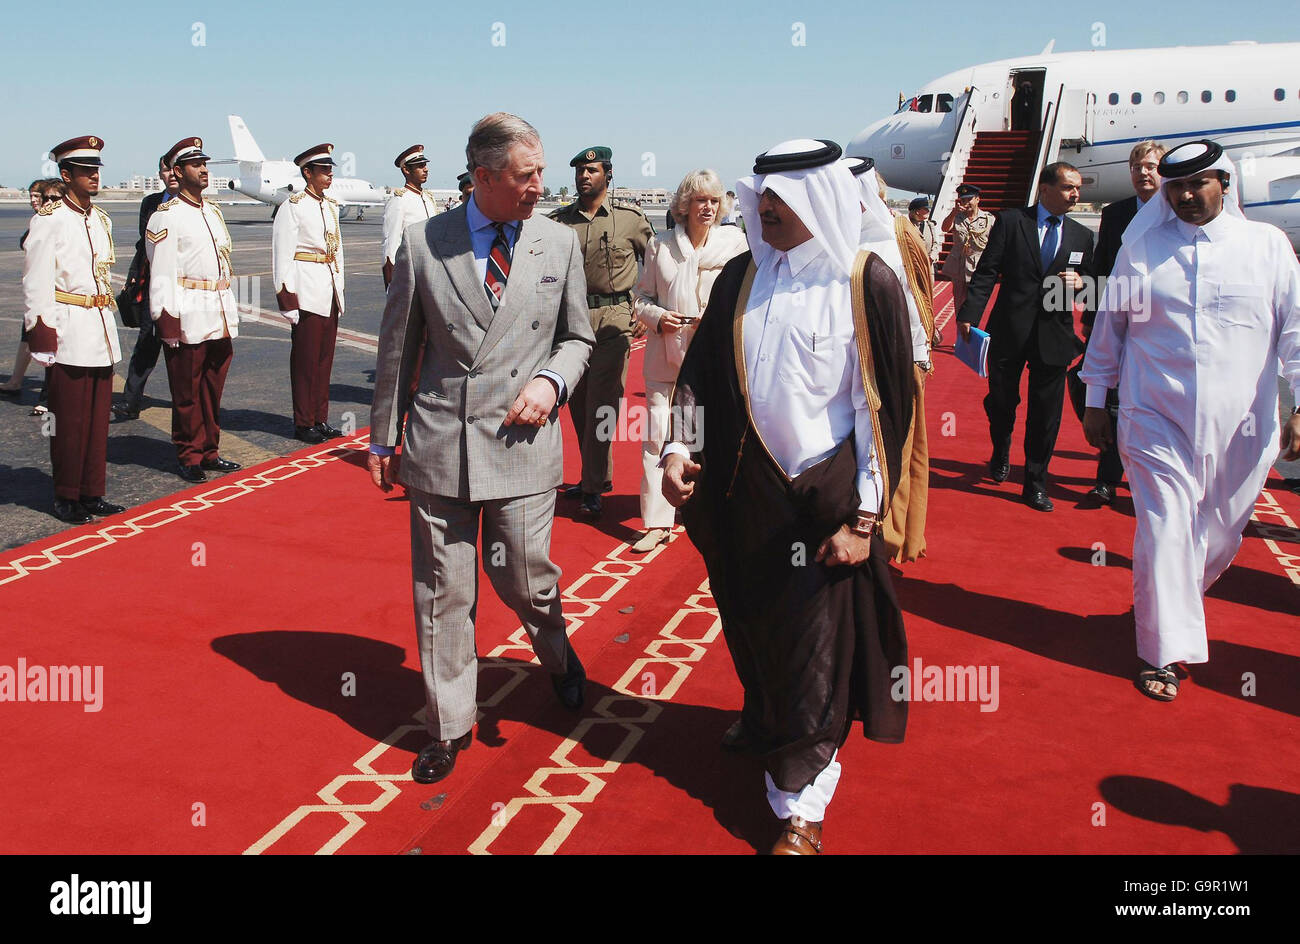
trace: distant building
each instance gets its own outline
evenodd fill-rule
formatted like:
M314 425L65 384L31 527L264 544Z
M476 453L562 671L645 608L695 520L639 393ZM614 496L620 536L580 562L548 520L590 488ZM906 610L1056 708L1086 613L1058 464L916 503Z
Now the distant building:
M669 201L671 194L663 188L643 188L613 187L611 193L615 199L631 201L638 201L643 204L654 205L666 205Z

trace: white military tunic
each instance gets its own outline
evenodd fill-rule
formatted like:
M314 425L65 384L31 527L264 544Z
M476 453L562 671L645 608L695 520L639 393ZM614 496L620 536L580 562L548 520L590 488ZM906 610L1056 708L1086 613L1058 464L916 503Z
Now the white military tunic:
M396 255L406 228L415 223L422 222L439 213L436 198L424 190L417 191L406 185L401 190L394 192L385 207L382 230L384 261L390 264L395 264Z
M1129 479L1137 516L1133 560L1134 598L1139 656L1152 666L1208 661L1203 594L1232 561L1276 453L1278 434L1277 362L1293 390L1300 396L1300 266L1283 232L1268 224L1246 221L1225 211L1202 227L1172 219L1152 227L1121 250L1097 317L1081 377L1089 386L1088 405L1102 406L1107 388L1120 388L1118 447Z
M180 320L181 343L191 344L238 335L238 315L236 298L232 290L231 239L219 208L207 200L196 206L182 193L161 205L149 219L146 231L146 250L150 265L150 312L156 322L164 312Z
M25 248L23 287L25 302L24 322L29 332L39 319L57 332L58 344L53 362L70 366L93 367L111 366L121 359L110 273L115 258L110 217L97 206L82 211L68 198L42 208L32 220ZM47 359L34 352L33 356L44 363Z
M320 200L304 189L281 205L273 222L272 245L273 282L277 294L282 288L297 296L300 310L326 317L331 313L332 302L336 300L340 317L344 310L344 258L337 203L327 196ZM296 319L299 310L283 312L292 320Z

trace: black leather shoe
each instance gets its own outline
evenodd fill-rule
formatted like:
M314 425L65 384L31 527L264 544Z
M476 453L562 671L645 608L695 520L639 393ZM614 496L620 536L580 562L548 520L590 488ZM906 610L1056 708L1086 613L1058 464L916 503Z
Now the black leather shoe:
M562 496L571 499L579 499L585 496L580 483L566 487L562 490ZM612 492L612 482L606 481L602 486L601 494Z
M1098 482L1085 496L1086 500L1099 506L1109 505L1113 504L1115 497L1115 486L1104 482Z
M595 518L600 517L602 513L602 501L599 494L591 494L583 493L582 500L578 513Z
M183 480L192 483L200 483L206 481L206 475L200 465L181 465L179 475Z
M1050 499L1042 489L1032 489L1023 493L1023 502L1035 510L1043 512L1053 512L1054 506Z
M724 750L739 753L747 752L753 749L755 742L745 727L742 719L739 719L729 727L721 739L721 745Z
M583 705L586 676L584 668L571 644L568 644L567 660L565 673L552 674L552 684L558 699L565 708L572 711L580 710Z
M440 781L449 775L454 769L457 752L468 748L472 740L472 730L455 739L443 741L434 741L422 749L412 765L412 777L417 783L430 784Z
M332 426L326 422L321 422L312 427L326 439L342 437L342 431Z
M133 408L125 403L112 404L111 411L114 417L121 421L133 420L139 418L140 412L138 407Z
M105 501L103 497L84 498L79 502L80 506L87 514L95 516L107 516L123 512L125 507Z
M218 456L216 459L209 460L205 460L200 463L200 468L204 470L222 473L232 472L242 469L242 465L233 461L222 458Z
M53 513L56 518L66 523L73 524L83 524L92 520L92 516L82 508L80 503L65 499L56 498L54 502Z
M325 437L316 427L295 427L295 438L309 444L319 444L325 442Z
M990 475L994 482L999 483L1005 482L1009 478L1010 470L1009 455L995 453L989 463L989 467Z

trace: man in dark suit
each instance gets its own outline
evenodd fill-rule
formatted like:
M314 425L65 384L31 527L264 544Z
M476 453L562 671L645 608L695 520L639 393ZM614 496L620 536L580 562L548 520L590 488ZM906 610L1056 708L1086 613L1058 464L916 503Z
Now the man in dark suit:
M177 177L163 156L159 161L159 176L164 185L164 190L146 195L141 202L138 239L128 278L137 277L141 280L145 308L139 324L139 334L130 359L124 389L124 401L113 405L112 412L120 421L138 418L146 381L156 365L162 345L154 329L154 323L148 312L148 263L145 251L145 232L149 219L162 203L173 198L180 191Z
M1001 276L1001 289L989 320L990 347L988 357L989 393L984 402L993 446L989 472L995 482L1005 482L1010 472L1009 457L1022 373L1029 367L1028 406L1025 424L1025 468L1023 496L1026 505L1048 513L1054 508L1046 493L1046 474L1059 429L1068 367L1081 350L1073 322L1073 291L1084 287L1080 272L1092 272L1093 236L1084 226L1066 216L1080 198L1081 174L1069 163L1057 162L1044 167L1039 181L1038 204L1000 212L957 318L963 338L969 338L971 327L979 325L994 285Z
M1139 209L1159 191L1161 180L1157 170L1160 159L1167 149L1151 139L1136 144L1130 153L1129 168L1135 196L1109 204L1102 212L1093 264L1093 273L1099 283L1096 298L1100 298L1102 280L1109 277L1121 247L1123 234ZM1123 478L1124 470L1117 449L1118 395L1116 389L1108 392L1106 408L1110 417L1111 439L1099 454L1096 482L1087 497L1094 506L1109 505L1114 501L1116 491ZM1085 339L1090 339L1096 311L1090 310L1084 313L1082 320Z

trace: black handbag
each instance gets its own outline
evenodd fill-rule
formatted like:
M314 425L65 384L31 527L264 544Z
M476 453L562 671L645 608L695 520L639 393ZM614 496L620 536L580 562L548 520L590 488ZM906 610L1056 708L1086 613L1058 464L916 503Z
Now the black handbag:
M138 254L133 260L124 286L116 297L117 305L123 324L127 327L137 328L149 317L148 302L148 284L147 263L142 264Z

